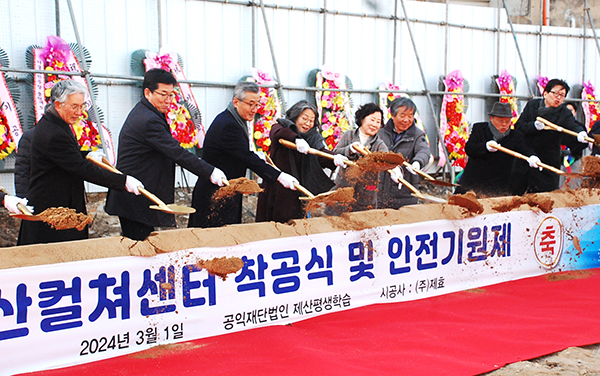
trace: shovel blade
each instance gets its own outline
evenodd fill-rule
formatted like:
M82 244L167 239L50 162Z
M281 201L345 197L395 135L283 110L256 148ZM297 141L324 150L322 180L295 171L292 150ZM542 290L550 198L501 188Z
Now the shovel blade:
M41 221L41 219L35 215L20 214L10 213L10 216L24 220L33 221Z
M169 204L165 207L157 205L153 205L149 206L152 210L157 210L173 214L191 214L196 212L197 211L193 208L174 204Z
M418 194L416 193L412 193L411 195L420 199L434 203L447 203L447 200L433 196L426 194L421 194L423 193Z

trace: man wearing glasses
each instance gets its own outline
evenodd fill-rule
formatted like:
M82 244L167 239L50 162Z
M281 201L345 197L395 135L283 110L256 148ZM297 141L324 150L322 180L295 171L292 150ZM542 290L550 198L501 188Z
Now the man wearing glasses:
M154 194L167 204L174 203L175 163L197 175L200 181L205 181L210 185L222 186L225 176L222 171L205 162L180 146L179 142L172 137L165 115L174 98L174 91L177 81L171 73L162 69L152 69L145 73L143 84L143 96L129 114L121 130L119 138L117 168L124 173L137 175L144 184L146 189ZM145 240L156 227L174 227L176 223L173 214L150 209L151 201L143 196L134 196L110 189L107 196L106 213L119 216L123 236L136 240Z
M557 168L561 167L561 144L571 147L577 147L577 143L587 143L584 138L588 135L581 126L576 125L575 120L571 112L564 104L565 97L570 89L568 84L564 81L559 79L550 79L544 89L543 97L529 100L515 125L515 129L519 130L524 136L526 145L540 158L541 162ZM559 175L547 170L530 169L526 161L515 159L513 166L514 175L511 184L511 190L514 195L521 195L525 193L547 192L559 189ZM563 137L562 133L552 130L547 130L544 123L536 120L538 116L564 128L577 132L579 137L568 139Z
M51 207L61 207L70 208L82 213L86 213L84 181L86 181L120 191L124 190L139 195L138 187L143 186L141 182L131 176L118 174L102 169L86 159L85 156L99 157L99 153L95 152L82 151L71 127L79 120L86 107L85 100L88 93L84 85L73 80L65 80L57 83L51 88L50 102L44 114L36 126L32 136L30 155L30 179L27 196L29 202L38 214ZM57 242L84 239L88 238L88 226L81 231L74 229L56 230L46 223L22 220L17 245Z
M206 134L203 150L203 159L208 162L222 169L230 179L244 177L248 168L270 183L278 182L286 188L295 190L294 183L299 183L293 176L280 171L269 165L255 153L251 149L252 135L249 130L248 123L253 121L259 106L259 87L255 82L240 81L234 89L233 98L227 108L214 119ZM237 195L214 202L211 197L217 188L204 181L199 180L194 189L192 203L197 212L189 216L189 227L219 227L224 225L241 223L242 207L242 195Z

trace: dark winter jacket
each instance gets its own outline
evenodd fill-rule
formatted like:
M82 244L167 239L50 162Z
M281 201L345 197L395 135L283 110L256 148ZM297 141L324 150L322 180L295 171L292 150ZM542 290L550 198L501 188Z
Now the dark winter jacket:
M51 207L62 207L71 208L81 213L86 213L84 181L114 189L123 190L125 185L126 176L118 174L102 169L85 159L86 152L81 152L79 145L69 125L57 115L47 111L36 126L32 138L30 159L31 167L30 181L28 195L29 205L33 206L36 213L40 213ZM82 232L76 229L62 230L54 230L46 222L22 221L17 245L56 242L83 239L88 238L88 231L87 226Z
M274 183L281 172L268 164L250 150L250 140L247 133L227 109L215 118L206 134L203 150L203 159L207 162L222 170L229 179L244 177L248 168L269 183ZM241 223L242 205L242 195L240 194L214 202L212 196L218 187L206 180L198 180L193 191L192 205L196 209L196 213L190 215L188 227L218 227L228 224Z
M411 164L417 160L423 169L428 163L431 155L429 147L427 143L426 134L414 124L403 132L400 140L394 141L396 134L393 119L390 119L378 133L378 135L383 141L390 151L401 154L407 162ZM389 174L384 174L381 181L378 199L379 208L392 208L396 209L403 206L417 203L418 199L412 196L410 190L404 186L399 190L398 185L392 181ZM403 171L404 179L417 188L420 180L419 176L412 174L403 167Z
M160 113L146 98L142 98L138 104L131 110L121 130L119 137L117 168L125 174L132 175L141 181L147 190L154 194L167 204L174 203L175 169L175 163L197 175L200 181L208 181L214 167L203 161L180 146L178 141L173 138L164 114ZM137 196L127 192L110 190L107 197L106 212L151 226L169 227L175 225L174 215L148 208L154 203L143 195Z
M15 185L16 195L23 198L27 197L29 187L30 173L30 158L31 142L35 128L31 128L23 133L22 137L20 138L16 154L14 183Z
M468 156L467 164L460 178L459 183L461 186L456 188L455 193L462 194L470 190L475 191L478 195L482 195L492 197L496 196L509 195L510 191L511 174L514 157L501 151L489 152L485 143L494 139L493 135L489 127L491 123L485 122L480 122L473 125L471 133L465 146L465 150ZM509 134L496 143L502 146L522 154L528 157L534 154L532 150L525 145L523 134L516 130L511 130Z
M302 186L306 188L315 195L329 190L335 184L323 173L323 168L335 169L333 162L329 159L309 154L305 155L281 145L278 140L283 139L293 142L298 138L302 138L293 122L285 119L280 119L277 123L273 125L270 131L271 146L269 150L270 156L274 163L280 170L296 177ZM292 219L304 218L303 205L299 197L302 193L285 188L277 182L273 183L264 182L262 186L264 191L259 194L258 198L256 218L256 222L275 221L284 223ZM310 146L333 155L330 151L322 149L325 144L319 135L321 142ZM318 132L318 128L314 127L309 132Z
M537 130L534 124L538 116L571 131L579 132L585 130L575 124L575 120L570 110L563 104L558 107L552 108L545 107L543 97L529 100L515 125L515 129L520 131L524 136L525 144L539 157L542 162L557 168L561 167L561 145L564 139L562 133L552 130ZM512 194L521 195L527 192L531 193L552 191L559 188L559 176L551 171L545 170L531 169L525 160L515 160L513 168L514 177L511 189ZM578 142L574 136L572 142Z

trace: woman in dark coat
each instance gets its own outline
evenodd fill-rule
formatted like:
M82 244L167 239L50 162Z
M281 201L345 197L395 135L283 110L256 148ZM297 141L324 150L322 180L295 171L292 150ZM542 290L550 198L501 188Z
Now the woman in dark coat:
M100 168L84 158L89 152L81 152L78 142L70 126L78 120L82 113L85 103L86 87L74 80L65 80L56 84L51 91L51 104L35 128L31 146L31 171L28 195L29 204L39 213L50 207L61 207L70 208L82 213L86 213L84 181L119 190L127 189L128 191L139 195L138 187L143 185L136 179L130 176L117 174ZM82 232L76 229L56 230L46 223L22 220L17 244L19 245L77 240L88 238L88 226Z
M512 113L510 104L495 102L489 115L491 121L474 124L469 138L465 146L465 150L468 156L468 162L459 180L460 186L456 188L455 193L462 194L471 190L482 196L501 196L510 194L510 188L512 165L515 158L508 154L499 151L490 146L491 142L495 142L502 146L530 157L530 167L536 167L535 162L539 161L532 151L525 145L523 136L519 131L510 129Z
M286 113L286 119L278 119L277 123L272 126L270 134L271 143L270 156L277 167L283 171L296 177L302 185L315 195L327 191L332 188L334 184L328 176L324 173L323 168L335 169L336 165L332 160L309 154L303 154L285 147L279 143L280 138L294 143L300 139L306 141L310 147L335 155L327 149L318 124L316 108L305 100L302 100L292 106ZM258 197L256 222L269 221L286 222L292 219L303 218L304 215L300 198L301 193L287 189L280 185L264 182L262 186L264 190Z
M564 128L578 133L577 141L588 144L583 138L587 135L584 129L577 126L570 110L566 108L563 102L570 88L567 83L559 79L552 79L546 84L542 98L531 99L527 104L516 123L514 128L523 133L526 145L533 150L542 162L557 168L561 168L561 145L564 138L562 133L552 130L546 130L543 122L537 120L538 116ZM513 168L514 176L511 187L512 194L521 195L525 193L547 192L559 189L559 175L547 170L530 169L526 162L521 160L515 160Z

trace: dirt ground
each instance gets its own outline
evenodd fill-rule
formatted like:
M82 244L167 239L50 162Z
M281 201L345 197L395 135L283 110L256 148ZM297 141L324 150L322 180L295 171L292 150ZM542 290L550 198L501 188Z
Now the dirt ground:
M539 375L546 376L554 375L567 376L600 376L600 343L588 346L568 348L559 352L538 358L511 364L499 369L481 375L490 376L535 376ZM105 193L93 193L88 195L88 213L95 218L90 229L90 238L120 236L120 225L117 217L107 215L104 211ZM18 235L20 220L10 217L5 209L0 207L0 247L7 247L16 245L16 240ZM254 210L256 203L256 195L246 195L244 201L243 223L254 222ZM449 191L445 188L429 184L421 184L419 188L421 192L440 197L447 198ZM176 203L187 206L191 204L191 190L179 188L176 192ZM187 215L176 216L178 229L187 227Z

